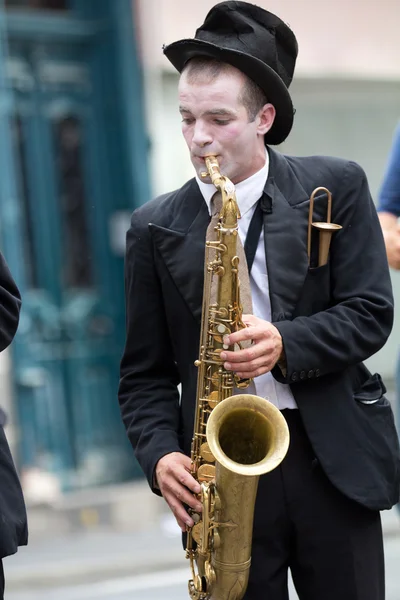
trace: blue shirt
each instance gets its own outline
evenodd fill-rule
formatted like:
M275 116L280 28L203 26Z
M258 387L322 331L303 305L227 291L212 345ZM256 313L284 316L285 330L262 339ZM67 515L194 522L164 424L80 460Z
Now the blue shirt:
M386 171L378 198L378 211L383 212L388 212L400 217L400 123L399 123L395 132L395 134L387 165Z

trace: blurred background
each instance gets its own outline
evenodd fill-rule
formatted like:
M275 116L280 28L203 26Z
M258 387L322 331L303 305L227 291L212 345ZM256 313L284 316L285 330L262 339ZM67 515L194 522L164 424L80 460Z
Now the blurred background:
M85 558L99 556L87 568L91 581L112 573L106 565L115 564L116 571L152 571L155 543L172 562L171 542L181 566L185 567L177 533L162 501L148 491L121 424L116 393L125 332L123 273L125 235L132 210L156 195L177 188L194 174L180 132L180 118L177 108L177 75L162 54L162 44L192 36L215 1L203 0L0 0L0 245L24 298L19 330L11 348L0 356L0 401L9 416L6 432L21 478L30 517L31 545L6 562L11 598L47 598L41 586L56 585L54 573L61 571L59 585L80 581ZM256 0L259 5L276 13L293 28L299 43L299 58L291 91L297 111L293 131L280 149L283 153L336 155L357 161L365 169L375 201L382 180L394 130L400 118L400 5L398 0L302 0ZM400 339L400 312L386 347L368 361L369 369L382 373L392 398L397 346ZM400 299L400 275L392 272L394 293ZM139 592L128 597L148 598L145 583ZM69 591L68 598L92 597ZM114 558L101 554L99 548L107 548ZM138 559L148 550L149 564ZM165 569L165 557L155 562ZM387 531L393 533L395 525L389 522ZM126 597L103 593L105 598Z

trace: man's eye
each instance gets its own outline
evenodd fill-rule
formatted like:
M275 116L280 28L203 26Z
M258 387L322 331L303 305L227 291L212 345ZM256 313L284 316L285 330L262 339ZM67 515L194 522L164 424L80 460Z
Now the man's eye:
M227 120L216 119L214 120L215 124L220 125L225 125L229 124L229 122L231 121Z
M192 118L183 118L182 121L183 123L188 125L193 123L194 121L194 119Z

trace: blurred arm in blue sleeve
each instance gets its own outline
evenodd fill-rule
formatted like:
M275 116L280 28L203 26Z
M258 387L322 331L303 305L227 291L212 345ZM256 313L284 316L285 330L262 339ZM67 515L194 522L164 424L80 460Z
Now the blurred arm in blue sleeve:
M378 207L379 217L384 237L389 265L395 269L400 269L400 226L398 222L400 215L400 122L396 129L386 169L378 199Z

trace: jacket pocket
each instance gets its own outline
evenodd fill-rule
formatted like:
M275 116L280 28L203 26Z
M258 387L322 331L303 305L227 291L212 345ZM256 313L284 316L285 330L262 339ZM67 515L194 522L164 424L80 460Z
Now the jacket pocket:
M330 267L329 262L323 266L312 268L308 268L307 274L301 291L299 300L294 311L294 317L299 316L308 316L329 308L331 295L330 290Z
M365 405L371 405L390 406L390 403L384 395L386 391L385 385L384 385L380 375L377 373L368 377L354 393L354 399L359 403Z

